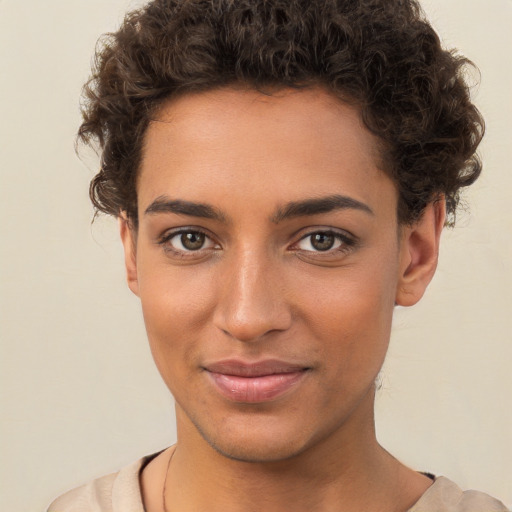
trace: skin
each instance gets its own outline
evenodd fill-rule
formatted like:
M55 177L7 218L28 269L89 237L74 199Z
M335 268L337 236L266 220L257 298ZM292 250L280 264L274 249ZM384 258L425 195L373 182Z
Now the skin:
M124 217L120 221L129 287L140 297L152 353L162 377L175 398L178 440L167 476L167 463L175 448L165 451L145 468L140 479L147 511L161 510L165 479L167 510L251 511L256 510L362 510L403 511L413 505L432 481L402 465L376 443L373 410L376 379L388 347L394 304L409 306L420 300L435 270L444 215L443 200L429 204L420 220L412 226L397 226L397 188L381 169L376 140L362 125L357 111L318 88L299 91L281 90L269 96L252 90L226 88L182 97L166 103L148 128L137 187L139 215L137 232ZM307 367L304 377L284 394L264 403L246 404L226 399L216 389L204 368L213 362L233 358L249 362L272 358ZM350 199L341 207L319 212L292 209L289 205L335 195ZM179 229L192 236L199 231L206 234L204 247L186 251ZM314 233L333 238L333 249L321 252L312 243ZM204 218L204 209L191 212L188 203L208 205L215 218Z

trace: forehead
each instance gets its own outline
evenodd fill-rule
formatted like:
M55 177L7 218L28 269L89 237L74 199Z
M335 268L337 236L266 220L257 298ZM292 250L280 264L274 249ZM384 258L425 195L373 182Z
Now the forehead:
M263 137L281 143L287 135L296 139L332 142L331 149L335 149L343 139L350 139L352 145L360 148L370 157L379 160L378 139L369 133L361 121L359 109L349 105L320 87L301 89L285 88L266 93L251 89L245 89L234 87L225 87L204 92L183 95L165 102L154 117L148 129L147 137L152 137L151 133L162 129L162 124L167 124L166 130L169 137L179 131L181 138L196 142L209 141L213 135L222 136L222 128L226 137L230 135L229 130L234 124L244 128L244 133L239 135L252 136L254 142ZM324 144L324 149L328 150L328 144Z
M143 208L161 194L184 196L188 199L204 201L205 197L222 200L226 197L233 199L238 191L247 199L262 193L273 199L275 203L335 193L347 194L364 202L378 198L383 183L390 180L381 169L377 139L363 126L358 109L344 103L321 88L297 90L283 89L269 95L253 90L224 88L207 92L185 95L164 104L147 129L138 185L139 208Z

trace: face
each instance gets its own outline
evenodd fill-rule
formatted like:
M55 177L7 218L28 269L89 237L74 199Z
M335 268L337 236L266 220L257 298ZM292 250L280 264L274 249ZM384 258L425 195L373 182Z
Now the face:
M140 297L152 352L160 373L177 402L178 432L192 430L217 451L234 459L267 461L290 458L325 440L370 428L374 383L388 346L393 308L414 259L410 236L402 234L397 225L397 189L389 177L380 170L375 138L362 126L357 111L319 89L277 92L269 96L250 90L222 89L183 97L165 105L148 128L137 187L139 215L138 233L122 226L130 288Z

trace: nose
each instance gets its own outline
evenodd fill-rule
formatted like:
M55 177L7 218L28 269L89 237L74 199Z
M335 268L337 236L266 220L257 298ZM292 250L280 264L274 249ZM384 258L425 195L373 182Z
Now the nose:
M226 264L219 287L219 299L216 306L213 320L215 325L231 337L239 341L248 342L262 340L268 334L286 330L290 327L292 320L292 313L287 298L286 288L282 275L282 269L267 255L257 255L254 251L246 250Z

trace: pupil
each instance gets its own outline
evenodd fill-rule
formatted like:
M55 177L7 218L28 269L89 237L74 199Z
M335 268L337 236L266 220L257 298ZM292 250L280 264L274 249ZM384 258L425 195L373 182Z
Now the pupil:
M205 239L205 235L201 233L186 233L181 235L181 242L184 247L190 250L197 250L201 248L204 244Z
M335 240L335 236L321 233L316 233L312 238L312 246L316 249L320 251L327 251L333 247Z

